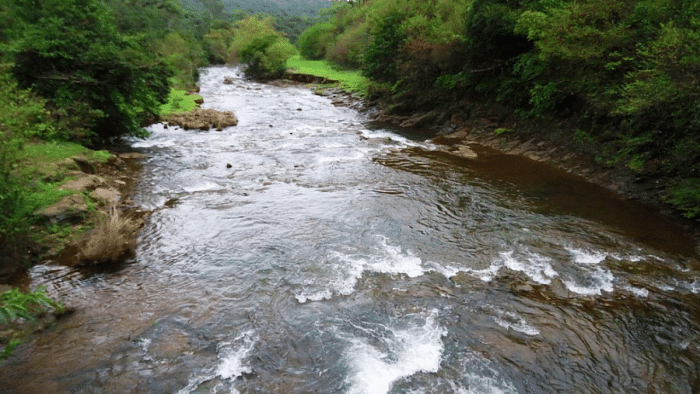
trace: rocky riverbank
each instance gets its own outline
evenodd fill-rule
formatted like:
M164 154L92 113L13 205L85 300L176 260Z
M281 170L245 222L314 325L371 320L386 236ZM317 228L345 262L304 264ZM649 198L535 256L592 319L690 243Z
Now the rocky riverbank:
M105 163L90 162L78 157L66 159L57 164L56 176L65 179L58 188L71 193L54 203L35 212L40 222L39 226L57 229L41 238L38 253L39 259L47 263L59 263L65 265L88 265L98 263L116 263L134 249L138 230L142 226L145 213L134 207L129 198L133 186L137 180L140 169L138 162L144 155L131 152L115 152Z
M367 113L369 118L379 125L389 125L395 128L405 128L422 134L450 154L470 160L477 159L471 145L476 144L493 149L500 154L521 156L533 161L547 164L609 190L622 198L637 201L681 226L691 233L696 242L696 251L700 254L700 221L685 218L671 206L664 202L665 185L669 180L662 177L652 177L636 173L622 163L613 163L601 159L604 149L603 145L585 137L575 138L575 126L565 121L553 121L520 118L507 109L497 105L487 106L467 101L444 105L430 111L396 115L397 105L382 100L367 102L356 95L337 89L316 89L317 94L330 97L335 105L350 107Z

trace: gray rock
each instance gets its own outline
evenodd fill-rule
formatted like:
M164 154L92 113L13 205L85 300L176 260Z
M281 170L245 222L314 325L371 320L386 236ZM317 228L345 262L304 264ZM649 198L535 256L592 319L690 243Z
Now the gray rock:
M104 179L95 175L84 175L77 178L78 179L70 180L65 182L61 185L61 189L64 190L85 191L94 189L105 182Z
M81 221L83 217L88 211L88 207L83 196L81 195L71 195L65 197L56 203L35 212L34 214L47 221L54 223L62 223L66 222L75 223Z
M120 199L120 194L117 190L110 188L97 188L88 195L93 199L105 203L117 203Z

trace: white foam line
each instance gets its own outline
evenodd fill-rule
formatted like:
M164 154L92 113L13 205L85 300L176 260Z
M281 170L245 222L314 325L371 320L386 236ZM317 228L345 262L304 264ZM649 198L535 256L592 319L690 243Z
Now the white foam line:
M589 278L592 283L589 286L580 284L574 281L563 281L568 290L581 295L601 295L602 291L611 292L613 291L613 286L614 276L610 271L597 268L592 274L590 278Z
M599 264L604 261L608 254L604 252L598 251L590 251L572 247L566 247L565 249L571 253L574 257L574 259L577 264L590 265L595 265Z

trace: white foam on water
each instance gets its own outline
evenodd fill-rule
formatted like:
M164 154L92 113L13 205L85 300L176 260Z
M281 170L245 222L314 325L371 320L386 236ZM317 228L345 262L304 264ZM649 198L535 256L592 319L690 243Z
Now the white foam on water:
M220 344L218 350L220 363L216 370L216 374L223 379L233 380L245 373L251 373L251 368L243 363L252 350L257 341L254 331L247 331L237 336L232 342Z
M534 281L540 284L550 284L552 278L559 275L553 268L550 263L551 259L536 253L529 252L519 260L515 258L513 250L499 253L499 259L495 260L488 268L482 270L464 269L463 271L479 277L482 281L489 282L497 275L501 268L507 268L514 271L522 272Z
M177 394L191 394L203 383L219 378L229 381L231 385L229 391L230 394L239 394L238 390L232 385L233 381L245 373L252 373L251 369L245 362L258 339L253 331L247 331L240 334L232 341L218 344L217 349L219 362L214 371L198 376L189 379L187 386L177 392ZM222 386L217 384L217 388Z
M574 261L578 264L589 265L596 265L602 262L608 257L607 253L600 251L592 251L571 247L564 248L571 253L574 257Z
M489 282L497 275L500 270L504 265L502 261L496 260L492 265L487 268L482 270L466 269L464 271L477 277L485 282Z
M613 291L613 285L614 277L611 271L598 268L596 270L591 272L591 274L587 279L585 284L582 284L575 281L564 281L565 286L572 292L582 295L601 295L602 291L611 292Z
M366 270L382 273L395 274L405 274L412 278L423 275L427 270L423 268L421 259L417 257L410 251L403 252L401 246L391 246L386 243L386 239L382 239L379 251L379 254L372 256L365 267Z
M423 268L422 260L410 251L403 251L401 247L389 245L384 237L379 237L381 241L374 255L367 257L336 252L332 253L331 258L335 263L330 266L331 277L322 277L305 280L304 291L294 296L301 304L310 301L319 301L331 298L335 294L348 295L353 294L357 282L362 276L365 271L390 274L404 274L412 278L420 276L434 269ZM318 290L318 286L323 288Z
M465 271L465 269L452 266L448 265L444 266L434 262L428 262L431 267L430 271L434 271L439 273L448 278L455 276L460 272Z
M347 352L346 356L350 370L347 380L350 386L348 394L383 394L389 392L394 382L402 378L407 377L419 372L435 373L439 370L443 349L442 337L447 333L436 323L437 311L435 310L425 319L425 325L402 329L390 329L392 335L380 339L389 351L385 352L380 350L364 339L355 337L350 339L350 346Z
M331 299L334 293L329 289L317 292L303 292L300 294L294 296L300 303L305 303L308 301L321 301L327 299Z
M304 284L305 289L294 297L301 303L309 301L320 301L332 298L334 294L349 295L355 291L355 286L357 282L361 277L367 260L339 253L334 253L331 258L337 262L330 267L332 278L323 277L307 279ZM312 290L306 290L307 286L312 288ZM319 287L323 288L320 290L315 290Z
M636 296L641 298L645 298L648 297L649 291L648 289L636 287L629 285L625 286L623 286L622 289L629 291L635 295Z
M688 284L688 288L695 294L696 294L700 293L700 280L696 279L692 282L693 283Z
M148 352L151 343L151 339L147 338L143 338L138 342L140 342L141 348L143 351L144 352Z
M172 139L147 139L135 142L130 145L134 148L165 148L172 147L178 145L176 141Z
M222 187L216 183L209 181L204 181L204 182L187 185L182 186L182 188L185 192L192 193L203 191L219 190Z
M498 310L499 316L495 316L494 319L498 325L507 329L511 329L518 332L531 336L535 336L540 334L540 331L530 325L520 316L515 313L511 312L506 312Z
M557 276L558 274L552 267L550 264L551 258L534 253L528 253L526 258L527 262L525 263L519 261L513 257L513 251L499 253L500 255L505 267L515 271L520 271L524 273L534 281L540 284L550 284L552 278Z

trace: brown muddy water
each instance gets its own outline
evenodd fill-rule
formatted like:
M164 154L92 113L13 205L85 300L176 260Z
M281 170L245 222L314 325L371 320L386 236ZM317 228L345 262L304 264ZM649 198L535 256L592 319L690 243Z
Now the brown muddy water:
M32 286L47 285L50 293L78 311L29 343L21 345L0 368L0 393L472 393L700 393L700 276L696 245L681 229L640 205L619 199L603 189L546 166L472 145L477 158L468 159L449 154L445 147L368 123L363 115L303 89L262 85L240 79L232 68L210 68L202 71L201 85L207 108L234 111L240 122L236 127L206 132L151 126L151 138L132 141L132 147L146 154L144 174L133 196L136 205L153 210L134 257L120 267L91 273L58 266L41 266L31 270ZM234 77L234 85L222 84L225 77Z

